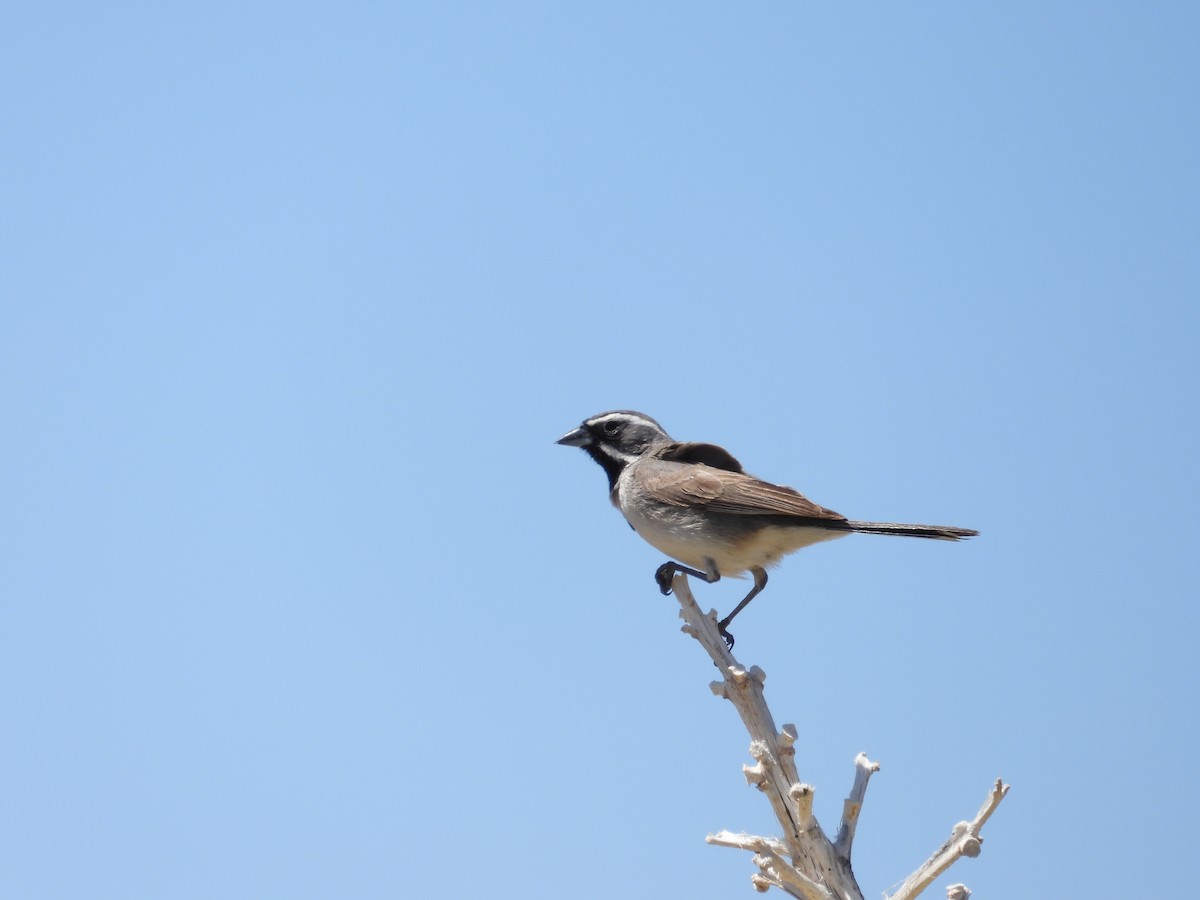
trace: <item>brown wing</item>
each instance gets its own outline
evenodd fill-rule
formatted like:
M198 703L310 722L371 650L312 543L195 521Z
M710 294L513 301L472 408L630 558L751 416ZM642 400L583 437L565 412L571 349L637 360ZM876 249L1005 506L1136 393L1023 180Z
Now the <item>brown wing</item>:
M698 506L712 511L738 515L777 515L845 521L845 516L814 503L792 488L771 484L744 473L725 470L702 464L685 464L664 460L643 460L638 466L636 473L639 486L660 501L674 506Z

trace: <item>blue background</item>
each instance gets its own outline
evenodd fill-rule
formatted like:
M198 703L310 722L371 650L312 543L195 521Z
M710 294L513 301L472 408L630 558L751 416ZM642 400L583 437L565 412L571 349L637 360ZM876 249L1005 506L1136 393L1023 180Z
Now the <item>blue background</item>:
M856 537L792 556L737 624L739 658L763 667L776 720L799 726L798 764L832 833L860 750L880 761L857 834L855 870L869 898L902 879L978 808L997 775L1014 787L986 829L983 857L958 863L928 894L964 880L978 897L1125 896L1195 880L1196 610L1200 8L1193 3L650 4L616 3L9 3L0 14L0 398L4 424L0 453L0 896L8 898L749 897L750 855L703 844L719 828L776 833L767 803L742 781L747 741L732 708L708 693L713 671L651 579L660 558L609 509L600 470L553 440L593 412L644 409L679 438L723 443L750 469L852 517L975 526L983 536L963 545ZM727 611L747 584L696 585L701 605Z

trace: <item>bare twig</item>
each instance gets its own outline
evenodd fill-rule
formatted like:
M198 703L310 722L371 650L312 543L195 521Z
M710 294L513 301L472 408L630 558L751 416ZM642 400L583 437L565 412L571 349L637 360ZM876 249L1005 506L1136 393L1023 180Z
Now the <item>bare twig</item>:
M756 764L743 767L748 781L758 787L768 798L784 832L782 843L790 862L774 850L756 884L763 884L763 879L796 895L814 900L818 896L832 900L863 900L848 863L840 859L812 813L813 787L800 781L794 762L795 727L789 725L778 731L763 695L764 672L755 665L747 670L733 657L717 627L715 613L704 615L696 604L685 575L676 574L672 588L680 603L685 632L699 640L724 678L709 685L715 695L732 701L751 737L750 752ZM763 856L768 839L743 836L750 842L741 845ZM795 893L803 883L811 883L824 894ZM709 842L726 843L711 837ZM791 870L785 874L781 866Z
M849 863L852 845L867 786L870 776L879 770L879 764L868 759L865 753L859 753L855 759L855 778L850 794L844 802L842 818L835 844L835 850L838 856Z
M855 759L855 780L845 803L836 842L828 840L812 812L813 787L800 781L795 764L796 727L789 724L778 730L763 695L764 672L756 666L744 668L733 656L720 633L715 612L703 614L694 600L686 575L676 574L671 584L685 622L683 630L702 645L723 677L709 686L715 695L733 702L750 736L750 752L755 764L742 766L746 779L766 795L784 832L781 839L722 831L707 837L708 843L752 851L758 871L750 880L759 892L774 887L803 900L864 900L851 869L851 850L869 779L880 767L861 752ZM1009 789L999 780L974 821L957 825L949 841L903 883L891 900L912 900L960 856L978 856L981 842L979 830ZM953 885L948 895L953 900L970 896L963 885Z
M935 853L901 884L900 888L887 900L908 900L915 897L928 886L944 871L962 856L977 857L981 851L982 839L980 833L982 827L1008 792L1010 787L998 778L976 817L970 822L959 822L954 828L950 837Z

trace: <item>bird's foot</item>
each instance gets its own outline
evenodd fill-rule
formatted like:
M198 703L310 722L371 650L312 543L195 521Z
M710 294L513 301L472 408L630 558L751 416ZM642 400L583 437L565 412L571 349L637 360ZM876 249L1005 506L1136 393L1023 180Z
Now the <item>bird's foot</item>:
M732 651L735 641L734 636L727 630L728 620L723 620L717 623L718 629L721 636L727 645L727 649Z
M672 592L672 582L676 569L676 564L668 562L661 565L655 572L655 579L663 595L670 595Z

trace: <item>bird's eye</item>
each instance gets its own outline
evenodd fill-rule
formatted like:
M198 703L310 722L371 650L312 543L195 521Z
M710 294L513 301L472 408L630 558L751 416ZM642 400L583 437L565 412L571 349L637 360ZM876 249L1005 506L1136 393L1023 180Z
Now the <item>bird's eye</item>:
M614 420L608 420L603 425L603 429L606 434L611 435L616 434L620 427L618 422Z

